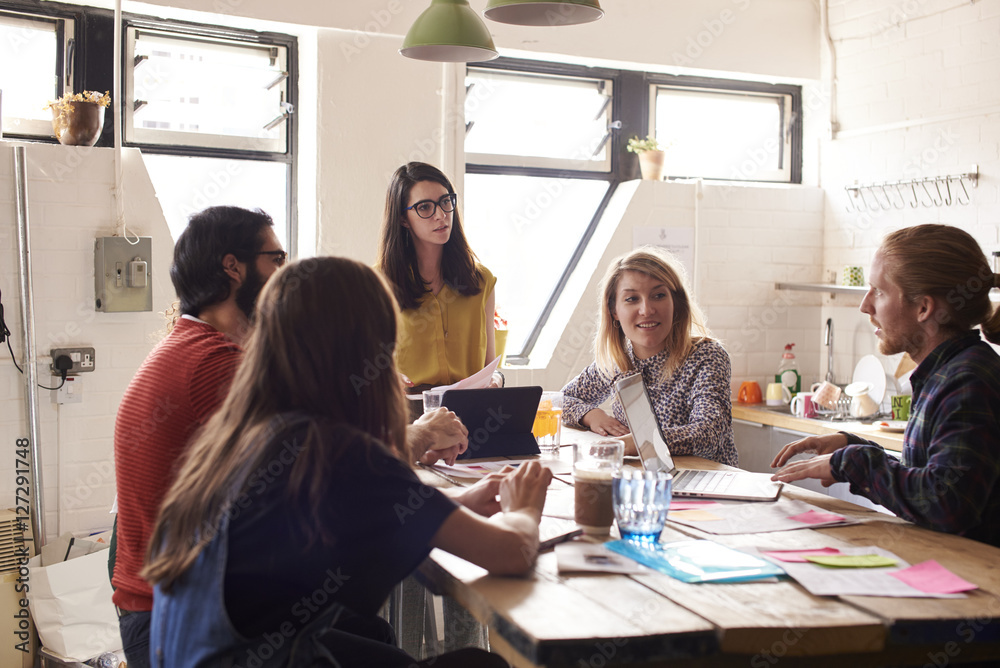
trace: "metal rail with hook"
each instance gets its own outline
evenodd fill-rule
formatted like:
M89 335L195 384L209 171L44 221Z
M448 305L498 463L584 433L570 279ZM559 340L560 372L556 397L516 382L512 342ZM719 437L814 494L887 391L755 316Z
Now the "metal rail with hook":
M973 164L972 170L964 173L897 181L849 185L844 188L848 198L846 210L850 213L858 213L884 211L899 209L939 206L966 205L971 203L967 182L973 188L977 187L979 175L978 166Z

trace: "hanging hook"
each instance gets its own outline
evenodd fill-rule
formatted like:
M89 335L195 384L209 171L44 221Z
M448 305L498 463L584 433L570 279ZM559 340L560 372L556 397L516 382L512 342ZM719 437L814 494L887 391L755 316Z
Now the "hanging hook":
M963 205L967 205L970 203L971 199L966 188L964 181L965 177L960 175L959 179L959 183L962 187L962 190L965 195L965 201L962 200L961 197L958 197L956 192L956 198L959 204Z
M941 206L944 202L943 196L941 195L940 188L940 181L938 178L934 178L933 181L936 187L937 194L938 198L934 200L935 206Z
M945 177L944 183L945 181L947 195L944 201L944 206L950 206L952 203L952 195L950 189L950 177Z
M891 184L895 189L895 193L898 198L900 203L897 207L893 201L894 208L899 209L904 209L906 205L906 202L902 195L900 182L895 182L897 183Z
M882 192L882 194L885 198L885 204L883 207L880 200L880 205L883 210L891 210L893 207L892 202L885 188L885 183L879 184L879 188Z
M849 186L845 186L844 189L847 195L849 204L845 207L848 213L857 213L858 211L854 201L854 197L856 197L856 193L852 198L852 188Z
M873 209L864 196L864 187L858 187L858 195L861 200L865 210L877 211L879 208L877 204Z
M921 200L921 204L926 207L930 207L936 204L936 203L927 186L927 179L922 179L921 182L923 189L930 201L926 203Z
M916 189L916 181L911 181L910 184L911 185L913 201L910 204L911 208L917 208L919 204L918 195Z

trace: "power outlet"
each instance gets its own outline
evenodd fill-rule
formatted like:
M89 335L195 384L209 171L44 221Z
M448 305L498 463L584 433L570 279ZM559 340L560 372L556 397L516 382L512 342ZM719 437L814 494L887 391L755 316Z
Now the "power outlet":
M58 405L81 403L83 398L83 381L79 378L72 376L67 376L66 380L58 390L52 392L52 403ZM54 385L58 385L60 381L58 377L54 377L53 380Z
M75 375L81 373L95 371L96 363L95 349L91 347L79 347L73 348L52 349L50 354L52 361L50 365L51 372L56 376L60 376L61 372L55 367L55 362L60 356L65 355L72 359L73 366L67 371L67 375Z

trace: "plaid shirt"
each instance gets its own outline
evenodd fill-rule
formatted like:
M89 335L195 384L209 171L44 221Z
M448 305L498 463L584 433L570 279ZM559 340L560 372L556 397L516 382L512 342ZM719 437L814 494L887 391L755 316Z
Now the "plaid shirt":
M830 461L834 479L850 483L850 490L886 507L905 519L934 530L958 534L1000 547L1000 356L973 330L938 346L911 375L913 391L911 414L905 433L901 461L897 461L876 444L848 433L849 445L835 452Z

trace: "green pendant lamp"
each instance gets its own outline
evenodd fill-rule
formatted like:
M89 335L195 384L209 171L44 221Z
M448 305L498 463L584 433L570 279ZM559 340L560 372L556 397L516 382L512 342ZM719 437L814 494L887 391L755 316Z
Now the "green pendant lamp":
M406 35L400 52L403 56L420 60L444 62L477 62L495 59L498 55L488 29L483 21L469 5L468 0L432 0L431 4L415 21Z
M603 17L604 13L597 0L490 0L484 12L485 16L492 20L504 23L529 26L554 26L573 25L595 21Z

